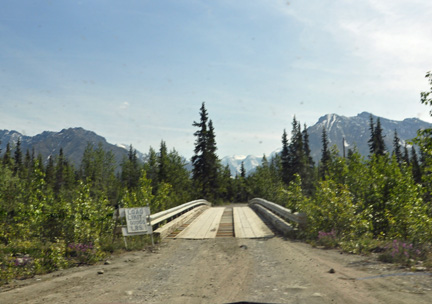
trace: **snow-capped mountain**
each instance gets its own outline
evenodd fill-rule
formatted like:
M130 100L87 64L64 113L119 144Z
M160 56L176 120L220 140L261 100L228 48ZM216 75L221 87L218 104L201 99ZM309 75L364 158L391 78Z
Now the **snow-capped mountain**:
M70 128L55 132L44 132L35 136L26 136L16 131L0 130L0 156L4 151L8 142L13 150L20 138L22 151L35 149L36 155L41 154L46 161L49 155L58 155L60 148L72 164L79 165L84 151L89 141L96 147L100 142L104 149L113 151L117 164L121 164L122 158L128 155L130 145L113 145L109 143L102 137L93 132L78 128ZM312 155L316 163L320 160L322 145L322 129L326 129L330 146L336 145L342 156L343 142L346 149L352 149L356 147L361 154L365 156L369 154L368 141L370 137L370 113L364 112L352 117L347 117L334 114L328 114L321 117L315 125L308 127L309 141ZM392 120L380 117L381 125L387 149L390 153L393 149L394 130L397 131L402 146L409 140L415 137L418 129L432 128L432 124L415 118L410 118L399 121ZM224 166L228 165L233 176L240 174L241 163L243 162L246 174L252 173L257 166L261 165L262 156L247 155L249 156L226 156L221 161ZM279 147L266 158L270 160L281 151ZM138 159L145 161L147 156L137 150ZM372 115L374 123L378 117ZM187 163L187 168L191 170L191 164Z
M359 153L365 156L369 155L369 148L368 141L370 138L370 120L371 114L375 124L378 117L368 112L364 112L352 117L347 117L334 114L328 114L320 117L316 124L307 128L312 157L317 165L321 157L322 141L322 129L326 130L330 146L337 146L341 156L343 153L343 144L347 153L348 149L357 149ZM406 142L412 139L416 136L419 129L432 128L432 124L415 118L408 118L401 121L392 120L380 117L380 121L387 151L392 152L393 148L394 132L397 131L401 146L404 146ZM255 170L256 166L261 164L262 157L246 156L229 156L222 158L222 164L228 164L233 175L240 174L240 169L241 163L243 160L247 174L251 173ZM281 148L278 148L268 156L268 160L272 159L276 154L280 153ZM250 162L253 158L255 162Z
M378 117L368 112L364 112L352 117L347 117L334 114L328 114L321 117L316 124L307 129L309 136L309 142L313 157L316 162L321 158L322 140L322 131L325 127L330 146L336 145L341 154L343 153L343 143L346 150L357 148L360 153L365 156L369 154L369 148L368 141L370 138L370 120L371 114L375 124ZM400 139L400 143L403 147L406 142L412 139L416 136L419 129L431 128L432 124L427 122L422 121L416 118L408 118L401 121L392 120L380 117L380 121L383 132L384 140L387 149L390 153L393 149L394 132L396 130Z
M257 166L261 165L262 159L262 157L259 157L251 155L246 156L240 155L235 155L231 156L227 156L223 158L222 158L221 162L224 166L228 165L232 176L240 175L242 161L247 175L253 172Z

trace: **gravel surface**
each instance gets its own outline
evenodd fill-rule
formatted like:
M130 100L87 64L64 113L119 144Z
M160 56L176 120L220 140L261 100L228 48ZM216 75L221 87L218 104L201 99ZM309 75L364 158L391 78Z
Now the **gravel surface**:
M23 281L16 282L2 288L0 292L0 304L19 303L92 303L103 304L138 303L227 303L245 301L265 303L432 303L432 277L427 273L409 273L408 270L377 262L374 258L340 253L336 250L317 249L303 243L276 237L268 239L247 239L229 238L198 240L165 240L152 250L126 253L99 265L65 270Z

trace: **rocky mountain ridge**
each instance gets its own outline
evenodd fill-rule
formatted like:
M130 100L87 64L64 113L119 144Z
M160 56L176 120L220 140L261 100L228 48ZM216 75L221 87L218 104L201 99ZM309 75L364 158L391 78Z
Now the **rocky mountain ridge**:
M101 143L105 150L112 151L118 164L122 162L123 158L128 155L129 146L112 144L107 142L105 138L91 131L80 128L69 128L56 132L46 131L34 136L26 136L16 131L0 130L0 142L1 154L5 151L8 142L13 150L18 140L21 139L21 147L23 151L34 149L36 155L40 153L45 161L50 156L57 156L61 147L64 154L70 162L76 166L80 164L83 153L88 143L92 143L96 147ZM368 141L370 137L370 116L375 122L378 117L367 112L363 112L353 117L348 117L335 114L328 114L320 117L315 125L308 127L309 142L314 160L317 164L321 156L322 141L321 140L323 127L325 128L331 146L335 145L342 155L344 142L346 150L356 148L363 155L369 155ZM408 118L401 121L392 120L380 117L385 143L388 151L391 152L393 147L394 131L396 130L403 146L409 140L415 137L418 129L432 128L432 124L415 118ZM243 163L247 174L253 172L257 166L261 165L262 156L255 156L251 155L245 156L234 155L222 157L221 162L224 166L228 165L233 176L240 174L241 163ZM269 159L281 150L275 146L275 151L266 157ZM137 150L140 159L145 159L145 155Z

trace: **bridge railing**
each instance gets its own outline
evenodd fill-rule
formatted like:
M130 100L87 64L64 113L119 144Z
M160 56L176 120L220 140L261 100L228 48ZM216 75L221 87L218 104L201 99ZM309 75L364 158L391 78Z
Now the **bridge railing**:
M202 212L204 206L211 206L211 203L203 199L199 199L153 214L150 215L150 223L153 229L153 233L163 237L175 230L191 217L194 213ZM116 220L116 227L113 233L121 234L123 230L127 226L117 226L118 222L126 216L125 208L118 208L112 218ZM179 216L187 212L189 212L187 216L183 217ZM166 221L166 224L161 227L159 226Z
M301 229L306 225L306 214L302 213L292 213L292 211L282 206L266 200L261 198L255 198L249 201L250 207L272 224L277 230L286 235L290 234L295 228L294 226L296 226ZM297 223L294 225L292 223L292 222Z
M171 218L173 218L183 213L201 205L204 205L211 206L211 203L203 199L198 199L166 210L153 214L150 215L150 217L151 225L154 226L158 225L162 222Z

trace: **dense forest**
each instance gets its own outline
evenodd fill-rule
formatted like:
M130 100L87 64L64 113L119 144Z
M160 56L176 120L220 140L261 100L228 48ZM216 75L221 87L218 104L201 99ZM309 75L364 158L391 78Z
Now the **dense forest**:
M192 124L196 128L194 154L191 160L192 173L186 169L187 162L175 149L169 150L163 139L158 150L150 148L145 161L141 162L132 146L121 164L121 170L117 173L113 155L98 145L88 144L79 167L72 166L61 152L45 161L33 151L21 151L20 141L9 145L0 154L0 285L14 278L22 278L75 265L93 263L116 249L113 214L115 209L121 207L150 206L151 212L155 213L198 198L205 198L214 204L243 203L254 197L261 197L307 215L308 225L298 236L315 244L330 247L338 246L347 251L357 253L380 249L382 259L408 265L418 261L430 262L430 247L432 236L432 129L420 130L409 146L402 146L395 130L391 154L384 144L380 120L370 119L369 157L362 157L355 148L342 152L330 146L325 129L322 130L322 151L319 163L313 163L306 128L294 117L290 135L284 129L281 135L282 152L269 160L264 155L262 165L247 177L243 166L240 174L233 178L228 167L222 166L218 157L215 129L203 102L199 112L199 120ZM422 92L421 103L432 106L431 92ZM425 75L432 87L431 72Z

